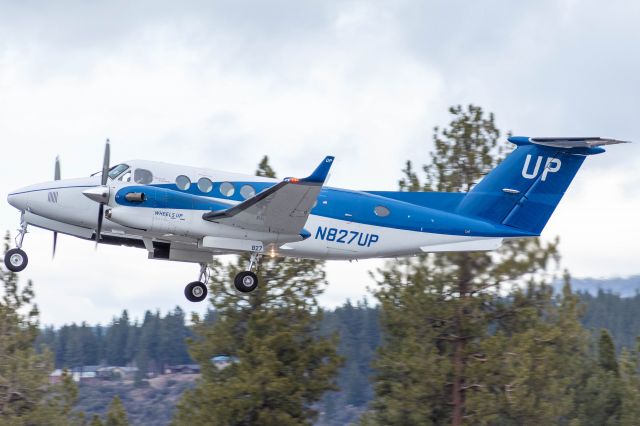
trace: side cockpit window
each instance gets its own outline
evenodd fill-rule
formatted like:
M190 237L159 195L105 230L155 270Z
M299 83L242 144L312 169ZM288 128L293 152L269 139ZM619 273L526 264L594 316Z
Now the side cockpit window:
M145 185L150 184L153 180L153 176L152 172L146 169L143 169L139 168L134 171L134 176L133 178L136 183Z
M124 182L131 182L131 171L129 170L124 173L120 175L120 176L117 180Z

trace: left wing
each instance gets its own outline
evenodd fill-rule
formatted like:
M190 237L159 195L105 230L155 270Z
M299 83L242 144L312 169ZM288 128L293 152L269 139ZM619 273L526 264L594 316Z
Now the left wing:
M303 229L310 212L325 181L334 159L334 156L327 156L309 177L301 179L293 178L288 178L235 206L225 210L208 212L203 215L204 220L254 231L295 235L301 234L305 239L307 235L303 235Z

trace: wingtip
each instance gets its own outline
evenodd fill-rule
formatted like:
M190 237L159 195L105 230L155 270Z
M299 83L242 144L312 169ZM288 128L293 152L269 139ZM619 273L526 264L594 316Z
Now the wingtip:
M317 167L311 175L306 178L300 180L301 182L314 183L324 183L329 173L331 167L335 158L334 156L326 156L323 160Z

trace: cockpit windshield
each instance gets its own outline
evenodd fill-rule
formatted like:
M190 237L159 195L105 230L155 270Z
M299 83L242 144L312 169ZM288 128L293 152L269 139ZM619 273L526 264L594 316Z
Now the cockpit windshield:
M115 166L110 169L108 174L110 179L115 179L122 173L126 170L127 170L129 166L125 164L120 164Z
M119 164L115 166L114 166L109 170L108 175L111 180L115 179L125 171L129 168L129 166L125 164ZM100 175L101 173L100 171L91 175L91 176Z

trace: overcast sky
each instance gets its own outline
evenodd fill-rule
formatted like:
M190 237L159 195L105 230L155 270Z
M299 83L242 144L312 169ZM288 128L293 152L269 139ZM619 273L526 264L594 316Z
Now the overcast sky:
M640 3L625 1L446 1L338 1L126 2L20 2L0 1L0 229L17 229L19 213L5 202L9 190L52 178L55 155L61 155L63 177L85 176L99 169L105 137L112 138L112 163L136 157L252 174L260 158L267 153L279 175L304 175L325 155L336 155L330 185L348 188L394 190L406 159L422 164L428 157L433 126L447 124L449 105L473 103L495 113L499 128L520 135L542 136L571 135L608 136L639 143L608 148L608 153L588 159L543 234L546 239L560 234L563 263L577 277L627 276L640 273L638 219L640 215L640 25ZM106 323L124 308L140 319L145 309L171 310L177 303L189 312L197 306L184 301L183 285L197 278L198 266L148 260L143 250L101 246L95 253L93 243L60 236L57 259L51 260L51 232L33 229L24 242L31 264L20 276L33 279L43 324L83 321ZM381 264L377 260L356 263L329 262L329 287L322 300L327 307L363 297L372 283L367 272Z

